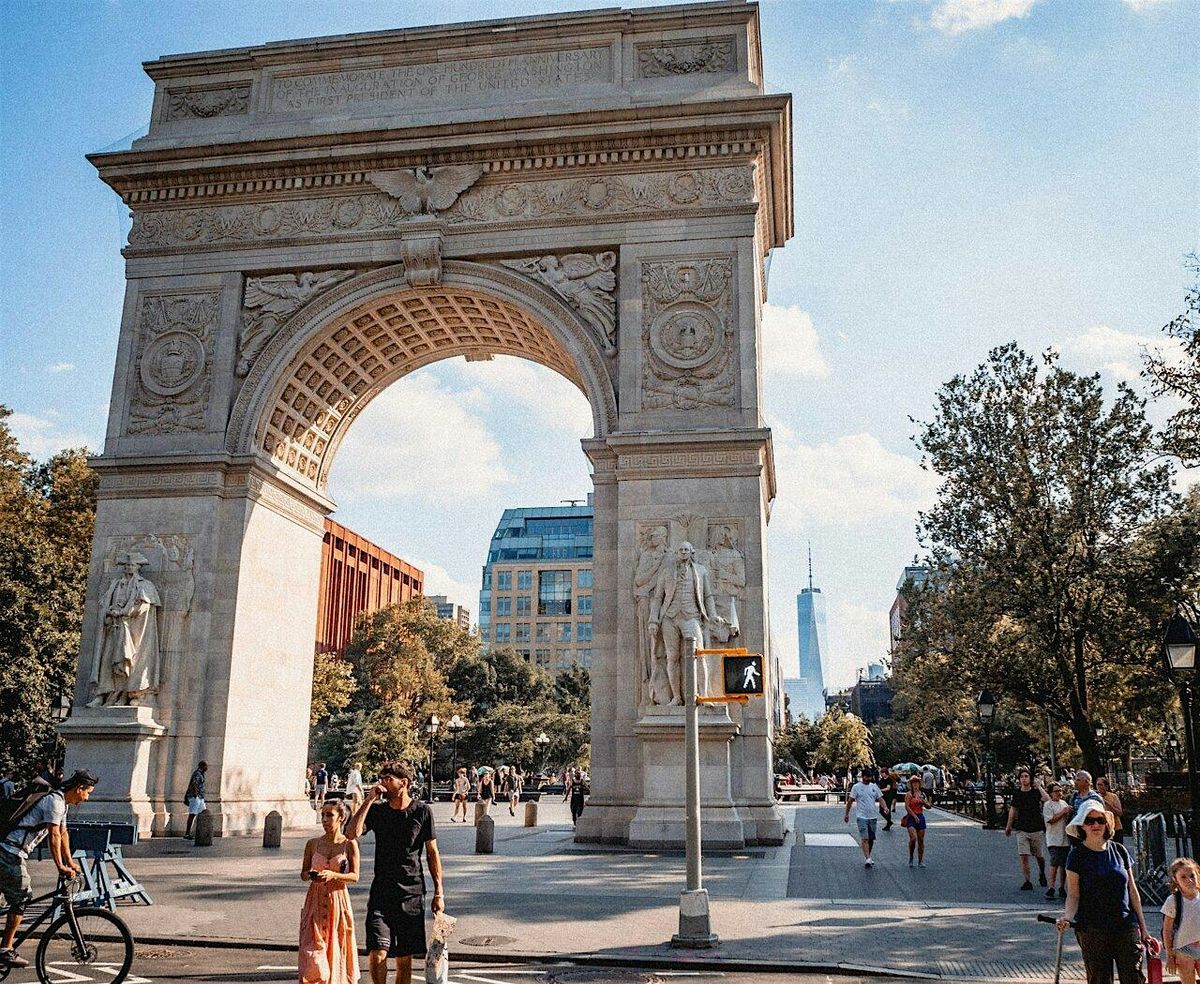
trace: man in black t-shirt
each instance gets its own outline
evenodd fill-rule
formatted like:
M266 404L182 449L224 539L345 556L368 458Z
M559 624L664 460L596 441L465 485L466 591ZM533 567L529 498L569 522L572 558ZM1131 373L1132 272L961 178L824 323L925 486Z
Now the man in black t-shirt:
M1021 890L1030 892L1033 887L1030 878L1031 873L1029 859L1031 855L1036 859L1039 870L1039 882L1042 887L1047 887L1045 868L1045 826L1041 804L1049 799L1040 782L1033 784L1030 770L1022 768L1018 776L1019 786L1013 793L1005 830L1006 836L1011 836L1014 829L1018 832L1017 841L1018 852L1024 878Z
M375 832L374 875L369 895L366 925L371 984L387 984L387 958L395 958L396 984L412 984L412 956L427 953L424 916L425 882L420 852L424 849L435 890L432 901L433 913L444 911L442 868L430 807L411 796L414 778L411 767L401 762L381 769L380 782L373 786L352 819L348 835L357 840L368 830Z

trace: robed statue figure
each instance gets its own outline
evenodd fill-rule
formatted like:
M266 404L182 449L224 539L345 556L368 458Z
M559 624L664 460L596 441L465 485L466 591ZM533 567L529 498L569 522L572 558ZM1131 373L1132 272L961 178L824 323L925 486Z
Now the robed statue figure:
M111 706L134 703L157 688L159 669L158 614L161 602L155 585L140 574L140 568L150 562L141 554L130 550L117 559L124 572L112 581L101 601L102 625L98 636L95 662L92 677L96 695L88 706Z

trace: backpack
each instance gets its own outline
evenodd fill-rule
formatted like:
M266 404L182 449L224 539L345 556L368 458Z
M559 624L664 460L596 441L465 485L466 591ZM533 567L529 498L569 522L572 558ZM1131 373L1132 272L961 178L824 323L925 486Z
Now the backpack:
M47 796L52 795L53 790L45 789L36 789L17 802L16 806L8 816L0 821L0 841L5 840L14 830L25 829L20 822Z

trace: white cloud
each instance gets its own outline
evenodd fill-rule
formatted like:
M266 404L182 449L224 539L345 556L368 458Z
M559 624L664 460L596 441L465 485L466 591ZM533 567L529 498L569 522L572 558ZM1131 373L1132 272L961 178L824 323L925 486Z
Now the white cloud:
M99 434L88 434L70 427L65 427L55 414L42 417L16 411L5 420L24 452L37 460L44 460L64 449L86 447L93 451L100 451L104 442Z
M1123 0L1125 5L1136 12L1141 12L1165 6L1170 0Z
M468 582L456 578L442 566L419 558L413 558L408 561L424 573L424 595L444 595L452 602L470 610L472 625L478 622L478 612L479 588L477 582Z
M872 434L864 433L843 436L832 442L813 446L802 443L784 426L773 429L780 506L773 519L788 528L798 528L809 523L853 524L889 517L916 517L916 513L932 504L938 484L937 477L922 469L916 459L887 450Z
M762 318L763 342L763 363L765 372L792 377L824 378L830 376L830 368L820 350L818 336L810 314L797 306L781 307L765 303Z
M512 478L504 466L504 453L477 410L487 403L480 391L452 392L434 375L421 372L382 392L366 409L346 437L333 470L337 497L346 494L391 499L403 494L428 502L453 502L464 496L486 495Z
M1140 376L1143 351L1160 351L1168 360L1182 362L1186 357L1180 342L1159 336L1144 336L1121 331L1106 325L1095 325L1061 344L1060 350L1074 362L1082 362L1080 369L1089 372L1102 368L1120 380L1135 380Z
M47 367L46 372L50 374L58 374L72 371L76 368L75 364L68 362L59 362Z
M560 375L528 360L516 357L498 356L491 361L469 363L464 360L451 360L437 367L442 377L482 388L483 395L492 403L494 413L501 416L511 415L515 406L534 413L546 427L567 431L576 437L590 436L593 431L592 413L587 398L573 383Z
M839 689L853 684L857 677L856 671L872 663L882 662L888 653L888 611L849 602L831 599L828 620L830 636L829 643L831 653L830 680L825 681L826 687Z
M974 30L988 28L1009 19L1027 17L1036 0L941 0L931 15L931 25L943 35L955 36Z

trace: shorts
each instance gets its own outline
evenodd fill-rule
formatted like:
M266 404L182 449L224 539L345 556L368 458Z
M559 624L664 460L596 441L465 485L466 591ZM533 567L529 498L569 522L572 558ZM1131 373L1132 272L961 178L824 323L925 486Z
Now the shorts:
M1200 962L1200 941L1196 941L1182 946L1177 946L1174 951L1177 956L1183 956L1191 959Z
M187 801L189 816L195 816L206 810L206 803L204 797L193 797Z
M919 814L910 815L906 814L902 821L902 825L911 829L918 830L925 830L927 827L927 820L923 812Z
M452 798L452 802L461 802L465 803L467 800L467 794L455 793Z
M876 838L876 820L858 817L857 822L860 840L867 840L873 842Z
M1040 831L1036 832L1017 831L1016 834L1018 855L1023 856L1033 855L1038 858L1042 858L1044 854L1044 833Z
M424 956L427 950L424 913L425 899L423 895L384 900L369 899L366 919L367 951L387 950L387 957Z
M23 913L26 907L33 897L31 882L25 863L19 858L0 849L0 893L13 913Z
M1049 860L1052 867L1065 868L1070 848L1069 846L1048 846Z

